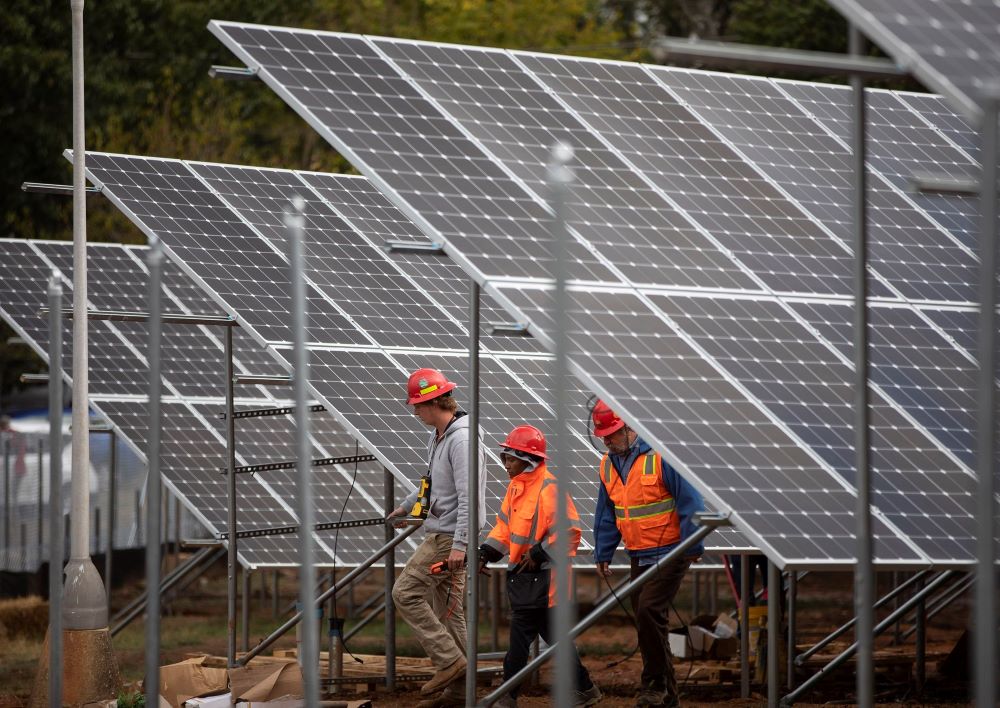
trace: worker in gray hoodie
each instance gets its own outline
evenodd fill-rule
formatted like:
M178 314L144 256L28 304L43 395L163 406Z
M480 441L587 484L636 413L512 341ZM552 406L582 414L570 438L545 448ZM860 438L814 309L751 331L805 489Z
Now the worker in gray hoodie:
M427 452L429 491L422 494L423 484L412 491L390 517L403 517L410 514L419 500L427 505L424 524L425 538L408 562L396 582L392 594L398 613L410 626L436 669L433 677L420 688L424 696L441 695L420 705L460 705L464 702L465 650L466 625L464 607L466 549L478 547L478 538L468 539L469 418L460 410L452 393L456 385L435 369L417 369L409 378L407 404L413 406L415 415L432 429ZM479 489L485 490L485 450L479 442ZM480 529L486 514L484 494L478 498ZM431 574L431 565L445 561L447 571Z

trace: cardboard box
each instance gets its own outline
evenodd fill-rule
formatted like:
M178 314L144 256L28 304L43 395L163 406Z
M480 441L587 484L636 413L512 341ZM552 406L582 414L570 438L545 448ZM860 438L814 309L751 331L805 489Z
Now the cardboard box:
M159 688L160 697L173 708L180 708L188 699L213 695L226 692L229 687L226 669L203 667L205 657L198 657L175 664L160 667Z
M185 708L229 708L232 704L232 695L230 691L225 693L207 697L196 697L188 699L184 703Z
M229 669L229 677L232 693L235 700L255 703L287 698L294 699L303 697L303 681L300 667L294 658L283 661L273 659L266 662L256 663L252 660L248 666Z

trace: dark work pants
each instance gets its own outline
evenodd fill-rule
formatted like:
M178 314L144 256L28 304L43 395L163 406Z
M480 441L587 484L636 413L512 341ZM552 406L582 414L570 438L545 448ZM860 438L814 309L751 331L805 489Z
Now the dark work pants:
M685 573L690 565L690 560L682 558L668 563L654 578L643 585L631 598L637 626L638 643L643 661L643 668L641 676L642 686L651 686L658 690L666 690L668 697L677 697L678 691L668 640L668 615ZM630 576L634 580L650 566L640 566L634 557L631 561Z
M504 680L506 681L527 665L530 647L536 636L540 635L546 643L551 643L549 608L537 609L512 609L509 639L509 648L504 659ZM587 670L582 664L574 645L573 652L577 690L588 690L593 684ZM516 697L520 689L514 689L510 695Z

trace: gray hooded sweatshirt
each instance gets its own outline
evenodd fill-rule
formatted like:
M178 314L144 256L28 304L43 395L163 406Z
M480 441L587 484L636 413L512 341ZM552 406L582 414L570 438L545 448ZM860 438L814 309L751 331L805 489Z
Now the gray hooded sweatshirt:
M442 440L438 441L436 429L431 431L427 451L428 468L431 475L431 491L428 515L423 525L425 533L440 533L453 535L453 549L465 551L469 544L468 533L468 473L469 451L469 417L463 412L459 412L458 416L448 427ZM485 493L486 485L486 456L480 432L479 441L479 488L478 511L479 529L483 528L486 517ZM400 505L408 511L417 500L419 488L414 488ZM478 547L478 537L473 544Z

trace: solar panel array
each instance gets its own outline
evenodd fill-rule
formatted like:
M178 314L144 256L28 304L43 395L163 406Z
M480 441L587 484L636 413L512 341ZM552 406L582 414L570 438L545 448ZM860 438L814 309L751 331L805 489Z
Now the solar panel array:
M211 533L226 529L225 445L223 422L225 373L221 334L217 328L165 325L162 356L164 383L162 466L164 481ZM108 419L139 456L145 460L147 404L146 326L140 323L91 321L89 331L91 406ZM47 303L47 279L54 266L63 274L64 308L72 307L72 243L21 240L0 240L0 314L44 359L47 355L47 320L39 312ZM95 244L88 249L89 305L98 309L143 311L146 300L145 248ZM296 523L290 501L294 496L294 469L238 477L238 528L242 531ZM288 416L237 420L237 465L294 459L292 423ZM319 522L339 520L355 475L354 466L314 468L313 489ZM219 314L219 307L173 263L167 262L164 287L164 311L189 314ZM337 564L355 564L368 557L382 542L369 531L343 530L337 539L329 531L319 534L318 564L332 566L335 543ZM249 567L296 565L297 561L295 535L243 539L238 543L240 562ZM381 466L362 462L357 469L357 484L342 518L367 518L383 514ZM355 455L356 443L324 412L312 414L313 438L317 457ZM239 327L233 332L237 373L283 375L285 370ZM237 389L237 409L288 405L287 393L256 386ZM64 326L64 361L71 361L71 320Z
M985 92L996 91L995 81L1000 74L1000 6L993 0L829 0L830 4L857 26L901 65L906 67L927 86L946 95L954 107L968 117L976 118Z
M845 565L853 560L853 452L851 398L850 152L844 137L843 90L812 84L546 55L212 21L209 29L431 237L446 242L450 255L548 346L553 329L545 166L550 146L560 138L575 146L573 201L570 205L572 309L562 318L573 342L573 368L586 386L608 398L718 506L733 509L738 527L774 560L793 565ZM872 437L877 561L950 565L971 563L974 545L971 455L973 380L970 320L977 269L969 207L961 198L924 199L905 192L906 170L943 160L972 168L971 139L963 122L936 97L872 91L875 116L871 153Z
M467 331L463 320L469 285L449 260L418 255L388 256L381 247L386 237L422 239L415 227L363 178L91 153L87 160L92 180L148 234L156 233L182 271L214 297L218 309L238 317L243 335L253 337L283 363L290 357L287 271L282 216L294 193L306 197L306 235L312 389L348 430L401 480L399 498L423 471L427 431L403 401L407 373L422 366L439 366L465 390ZM481 371L482 421L487 446L494 451L512 427L526 420L549 426L547 362L551 359L533 339L493 337L484 331ZM576 435L573 448L560 456L559 465L573 471L572 488L590 526L596 489L597 452L583 435ZM261 461L292 458L291 449L282 451L270 438L292 441L272 426L270 436L249 436L257 442L239 449L245 458L258 453ZM493 459L486 496L489 509L495 510L503 492L499 464ZM272 494L281 500L292 497L291 477L266 473ZM357 492L381 500L381 476L358 479ZM722 550L751 547L738 534L727 532L710 544ZM484 297L483 321L506 319L500 307ZM578 388L573 414L584 423L588 393ZM213 426L212 438L223 439L221 425L204 416ZM535 376L529 387L518 376L520 370ZM267 505L267 499L257 495L255 504ZM338 504L329 504L330 514L340 510Z

